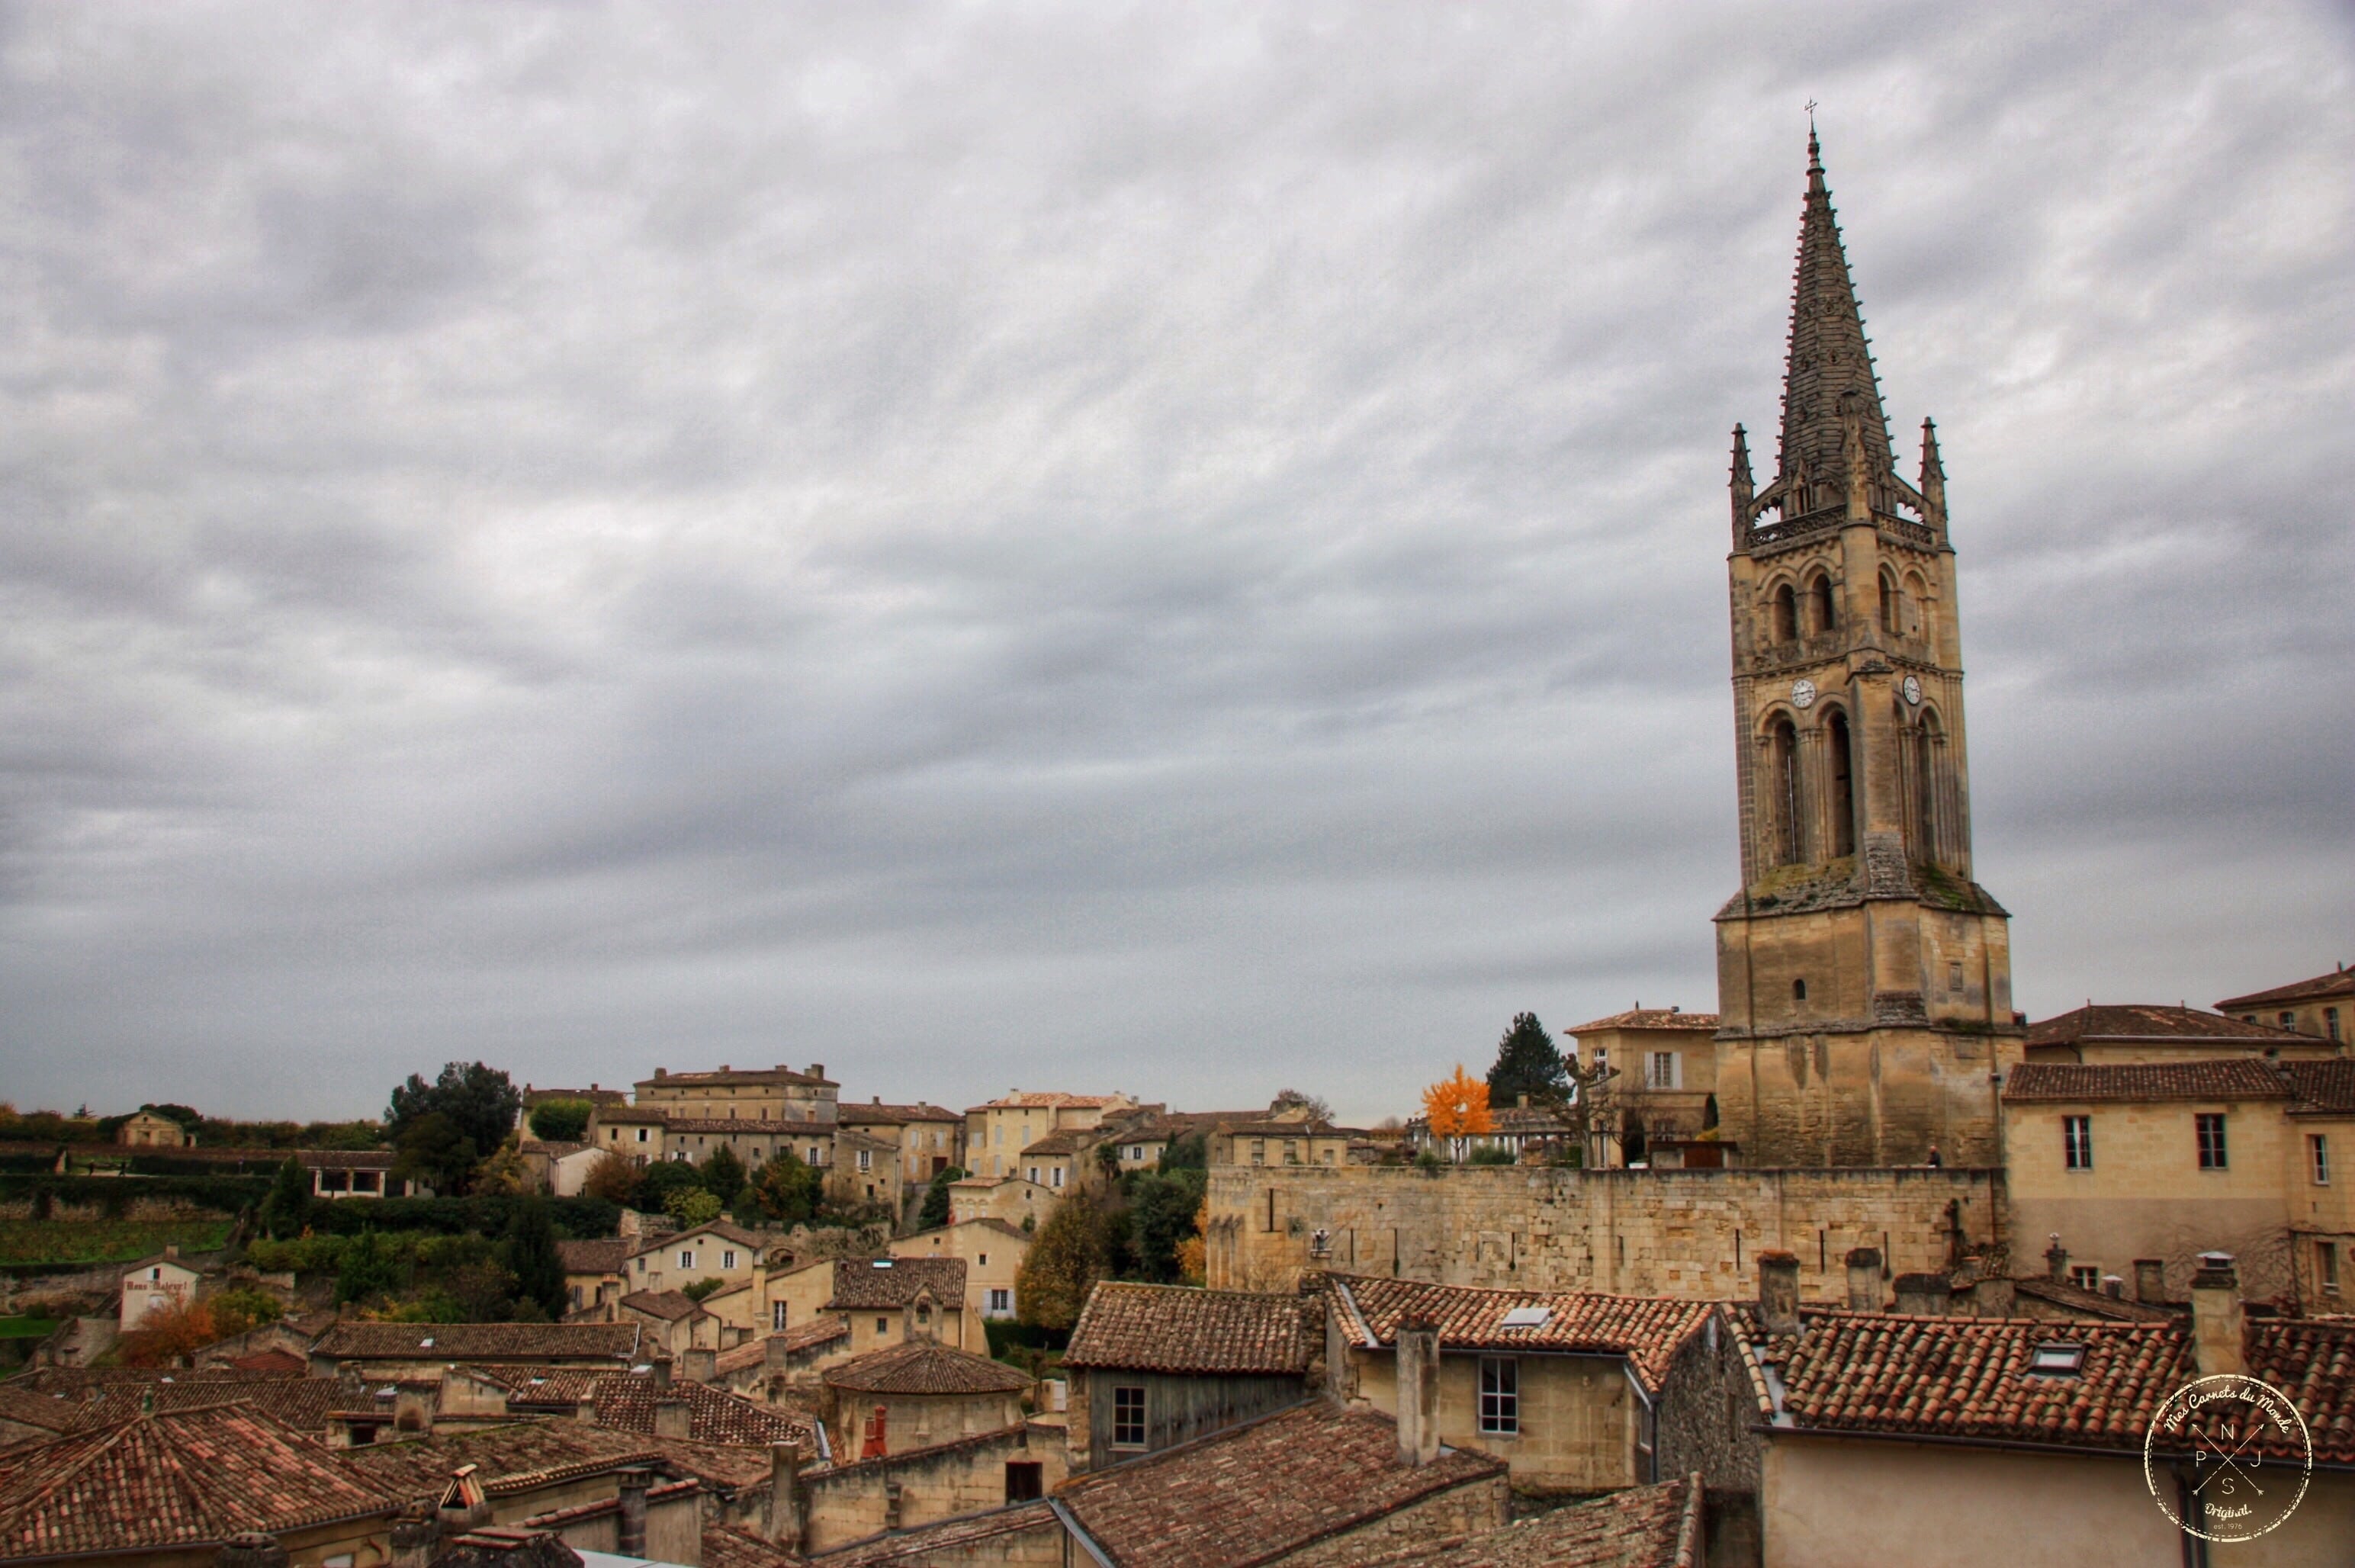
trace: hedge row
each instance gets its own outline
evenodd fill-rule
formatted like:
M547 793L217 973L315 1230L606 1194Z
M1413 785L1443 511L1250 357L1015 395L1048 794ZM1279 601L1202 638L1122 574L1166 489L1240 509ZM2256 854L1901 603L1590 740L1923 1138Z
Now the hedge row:
M320 1200L311 1205L308 1228L320 1234L351 1235L365 1231L498 1235L504 1232L517 1204L526 1200L506 1195L462 1198L401 1198ZM559 1234L573 1239L608 1237L617 1233L621 1207L606 1200L584 1197L542 1199Z
M0 1201L32 1200L37 1218L47 1205L95 1206L109 1213L123 1211L139 1200L182 1200L198 1207L227 1214L238 1213L258 1201L269 1190L268 1176L167 1176L146 1179L79 1177L0 1172Z

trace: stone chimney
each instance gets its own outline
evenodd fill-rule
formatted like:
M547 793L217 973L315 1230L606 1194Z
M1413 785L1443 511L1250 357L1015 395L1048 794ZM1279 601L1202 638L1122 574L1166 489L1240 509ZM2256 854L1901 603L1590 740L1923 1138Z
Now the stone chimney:
M2191 1319L2196 1359L2200 1375L2245 1374L2243 1309L2232 1254L2218 1252L2200 1253L2198 1269L2191 1279Z
M772 1472L767 1514L767 1530L769 1541L786 1552L799 1553L805 1548L805 1512L799 1473L801 1461L798 1448L791 1443L770 1444Z
M1894 1281L1895 1310L1900 1314L1918 1316L1940 1316L1945 1314L1950 1302L1951 1289L1946 1276L1933 1273L1916 1273L1899 1275Z
M1769 1336L1794 1334L1798 1331L1798 1258L1790 1252L1770 1250L1759 1253L1759 1302L1762 1327Z
M816 1079L824 1079L826 1075L824 1063L812 1062L808 1070L808 1076Z
M690 1348L682 1352L681 1360L683 1375L688 1381L708 1385L716 1381L718 1377L716 1366L717 1351L708 1348Z
M660 1357L651 1361L650 1370L654 1387L657 1390L666 1390L671 1386L673 1372L672 1362L668 1357Z
M272 1536L264 1532L248 1531L232 1536L214 1556L215 1568L286 1568L289 1560L287 1551Z
M2054 1282L2066 1283L2069 1253L2062 1246L2060 1235L2056 1232L2050 1235L2050 1243L2044 1254L2048 1270L2048 1278Z
M675 1395L656 1398L654 1407L654 1424L655 1436L684 1441L690 1438L692 1427L692 1406L687 1398Z
M1859 1247L1849 1251L1846 1256L1848 1307L1856 1311L1879 1311L1882 1304L1881 1278L1881 1255L1878 1248Z
M392 1522L390 1536L390 1554L386 1568L427 1568L437 1554L440 1539L439 1522L432 1510L421 1504L403 1510Z
M763 1365L766 1371L773 1373L782 1372L787 1370L789 1362L786 1337L781 1333L768 1337L764 1341Z
M397 1389L394 1401L394 1430L402 1434L431 1434L433 1429L438 1391L403 1385Z
M599 1424L598 1410L593 1397L583 1397L575 1403L573 1417L578 1424L587 1426L594 1426Z
M619 1511L616 1553L621 1556L642 1558L645 1555L647 1516L646 1496L650 1472L644 1467L629 1467L617 1472Z
M2105 1275L2102 1279L2102 1294L2114 1300L2124 1300L2124 1282L2121 1276L2114 1275Z
M2164 1262L2158 1259L2136 1259L2133 1264L2135 1285L2135 1300L2147 1305L2162 1305L2165 1299Z
M1435 1325L1426 1320L1401 1321L1395 1340L1399 1457L1401 1464L1417 1467L1435 1461L1439 1451L1439 1335Z
M2016 1304L2016 1288L2014 1280L2008 1275L1991 1275L1977 1281L1972 1287L1972 1315L1982 1318L2009 1318L2013 1315Z

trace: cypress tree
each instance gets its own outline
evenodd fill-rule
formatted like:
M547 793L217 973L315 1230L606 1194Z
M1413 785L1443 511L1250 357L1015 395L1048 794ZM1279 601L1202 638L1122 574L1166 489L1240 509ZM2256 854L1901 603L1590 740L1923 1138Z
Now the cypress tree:
M1567 1091L1568 1082L1564 1061L1538 1018L1529 1011L1518 1014L1500 1041L1497 1061L1487 1075L1492 1106L1501 1108L1515 1104L1518 1095L1558 1096Z

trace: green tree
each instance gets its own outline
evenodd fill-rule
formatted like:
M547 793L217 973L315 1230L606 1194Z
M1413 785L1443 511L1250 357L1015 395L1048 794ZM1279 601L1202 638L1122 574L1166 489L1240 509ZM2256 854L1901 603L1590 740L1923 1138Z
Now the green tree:
M705 1277L682 1287L681 1293L698 1304L724 1287L726 1281L718 1277Z
M722 1144L706 1158L699 1168L702 1183L709 1191L724 1205L732 1200L747 1182L748 1177L742 1162L731 1148Z
M1503 1108L1515 1104L1521 1094L1531 1095L1533 1103L1540 1099L1556 1099L1567 1093L1569 1083L1564 1061L1541 1023L1532 1012L1518 1013L1499 1042L1497 1059L1487 1075L1491 1107Z
M307 1223L312 1201L310 1173L292 1156L279 1167L272 1187L260 1208L257 1219L264 1233L274 1241L299 1237Z
M477 1147L472 1138L463 1136L446 1115L432 1111L410 1122L395 1142L398 1154L392 1175L398 1179L416 1179L431 1185L436 1192L447 1196L464 1195L466 1179L477 1162Z
M336 1303L367 1303L390 1296L401 1287L401 1261L378 1233L369 1230L352 1239L344 1247L336 1285Z
M965 1173L962 1168L951 1166L938 1171L930 1180L920 1211L918 1224L919 1230L930 1230L946 1225L949 1221L951 1208L950 1183L964 1179Z
M638 1173L633 1206L646 1212L668 1212L667 1202L673 1193L684 1190L702 1190L701 1178L693 1166L682 1161L664 1161L650 1165Z
M1130 1179L1129 1220L1134 1254L1133 1276L1155 1283L1179 1283L1183 1277L1179 1249L1194 1233L1195 1216L1201 1205L1207 1184L1207 1171L1182 1168L1170 1173L1139 1173Z
M1039 1231L1018 1274L1017 1295L1018 1319L1031 1326L1060 1330L1071 1328L1093 1285L1107 1272L1106 1250L1098 1214L1085 1200L1075 1197L1065 1200Z
M477 1061L471 1063L447 1062L436 1081L429 1084L415 1073L390 1093L385 1127L397 1145L410 1125L432 1114L445 1116L458 1136L470 1140L477 1152L496 1147L515 1127L522 1099L506 1073Z
M791 1225L807 1221L815 1211L820 1184L817 1172L789 1149L782 1149L755 1172L751 1183L767 1215L779 1224Z
M546 1203L535 1197L523 1199L514 1205L505 1233L506 1268L515 1276L517 1295L536 1303L551 1320L560 1317L566 1304L566 1280L553 1226Z
M530 1130L537 1138L551 1142L578 1142L583 1139L593 1107L591 1102L583 1099L558 1098L541 1101L531 1108L528 1116Z
M719 1219L722 1210L721 1200L707 1189L698 1187L678 1189L666 1195L664 1200L664 1211L678 1221L682 1227L690 1229Z
M612 1150L604 1150L592 1161L582 1183L582 1194L623 1206L632 1205L635 1197L639 1182L639 1173L625 1157Z
M514 1196L533 1193L538 1190L538 1179L522 1156L517 1142L511 1140L501 1145L476 1167L469 1179L469 1192L482 1196Z
M1178 1170L1192 1169L1207 1171L1207 1134L1196 1131L1173 1140L1166 1147L1159 1162L1159 1169L1164 1175Z

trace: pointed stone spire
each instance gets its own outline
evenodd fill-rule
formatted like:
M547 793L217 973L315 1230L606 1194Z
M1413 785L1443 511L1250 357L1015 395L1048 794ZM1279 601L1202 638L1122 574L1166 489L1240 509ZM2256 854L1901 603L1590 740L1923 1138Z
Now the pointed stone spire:
M1891 447L1860 314L1825 177L1818 142L1811 123L1806 194L1798 251L1789 340L1778 474L1783 477L1845 475L1849 465L1844 413L1854 411L1862 440L1862 457L1875 485L1892 467ZM1796 510L1806 510L1838 500L1834 496L1796 496Z
M1751 507L1754 495L1754 479L1743 426L1739 423L1734 427L1731 475L1732 519L1736 546L1740 546L1748 525Z
M1922 429L1921 462L1919 491L1927 503L1931 516L1926 519L1934 527L1943 528L1945 521L1945 477L1934 421L1925 417Z

